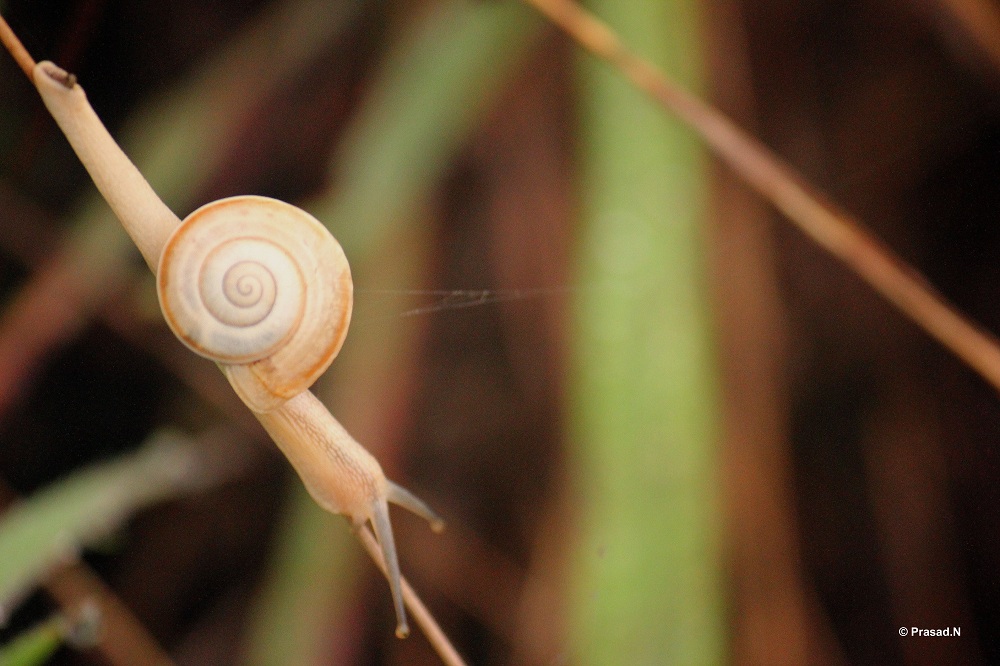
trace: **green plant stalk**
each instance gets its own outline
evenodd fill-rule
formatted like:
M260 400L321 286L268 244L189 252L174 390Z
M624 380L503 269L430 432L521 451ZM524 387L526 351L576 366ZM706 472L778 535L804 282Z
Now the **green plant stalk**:
M337 517L320 508L300 483L294 483L283 514L283 523L276 540L278 545L268 576L266 585L255 606L248 646L246 663L250 666L281 666L285 664L322 664L323 638L328 638L330 627L339 611L337 599L349 598L349 584L358 565L357 547L353 544L353 537Z
M585 503L575 566L570 620L572 649L580 663L707 664L724 660L725 628L719 553L716 444L719 430L718 391L704 262L706 163L695 139L607 66L585 55L580 64L583 223L578 254L578 283L598 286L577 293L574 340L576 383L572 399L573 439L579 453L578 486ZM694 0L650 0L622 3L611 0L593 0L588 4L634 48L697 90L699 60L698 25Z

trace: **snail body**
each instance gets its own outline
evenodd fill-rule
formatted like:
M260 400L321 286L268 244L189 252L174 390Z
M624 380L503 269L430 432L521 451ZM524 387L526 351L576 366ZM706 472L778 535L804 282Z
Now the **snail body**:
M299 474L308 492L319 505L330 512L346 515L357 530L370 520L382 552L397 617L396 635L403 639L409 632L404 609L401 576L387 504L394 503L426 519L436 533L444 528L444 522L428 505L404 488L386 478L377 460L354 439L310 391L306 391L287 401L281 408L255 415Z
M296 469L313 498L326 510L346 515L357 529L370 520L382 551L397 616L397 636L408 635L399 568L387 504L393 502L427 519L437 532L444 524L422 500L386 478L377 460L352 437L308 389L338 354L347 332L353 303L350 268L341 247L325 227L305 211L284 202L260 196L233 197L206 204L181 221L163 203L106 130L73 77L49 61L36 64L31 76L45 103L103 195L157 277L157 289L163 314L172 331L190 349L217 362L244 403L249 407Z

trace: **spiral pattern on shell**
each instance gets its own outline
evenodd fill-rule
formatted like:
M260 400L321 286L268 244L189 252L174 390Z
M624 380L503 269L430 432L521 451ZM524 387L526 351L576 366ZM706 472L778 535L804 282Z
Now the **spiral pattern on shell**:
M214 201L193 212L171 235L160 259L157 280L159 300L167 323L180 340L195 352L220 363L242 399L256 411L268 411L305 389L328 367L342 345L349 321L352 304L352 287L348 263L338 243L316 219L295 206L266 197L244 196Z

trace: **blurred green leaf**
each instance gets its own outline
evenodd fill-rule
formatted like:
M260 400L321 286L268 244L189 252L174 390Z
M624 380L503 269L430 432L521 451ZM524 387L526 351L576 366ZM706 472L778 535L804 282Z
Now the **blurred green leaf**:
M331 2L327 0L296 0L277 3L249 23L234 39L223 45L190 77L174 88L157 95L136 112L123 130L120 143L160 197L183 218L199 188L229 154L238 138L234 131L259 103L287 83L339 35L368 2Z
M16 601L27 592L53 567L76 556L83 547L108 534L133 513L144 506L202 485L206 479L195 466L198 460L188 440L172 434L162 433L155 436L139 451L110 462L94 465L75 473L16 504L0 517L0 612L0 617L7 615Z
M331 176L336 186L332 195L309 206L311 212L331 228L353 261L372 255L390 225L411 222L410 211L439 179L458 149L467 138L541 30L541 18L519 4L503 2L469 2L463 0L438 3L401 40L382 69L369 96L334 157Z
M12 641L0 648L0 666L34 666L45 663L64 643L76 648L93 647L98 640L101 617L96 605L88 602L80 606L74 613L72 618L60 613L15 637Z
M580 67L583 226L578 261L578 283L610 286L580 291L576 302L573 431L581 460L579 483L587 500L576 562L572 626L573 651L581 663L708 664L721 662L726 649L718 532L720 524L716 480L716 449L719 425L716 369L704 264L705 161L694 137L638 92L615 70L586 56ZM634 49L690 85L697 87L700 48L694 0L591 1L587 4Z
M65 641L65 623L59 616L41 624L32 629L25 632L6 645L0 648L0 666L36 666L46 663Z

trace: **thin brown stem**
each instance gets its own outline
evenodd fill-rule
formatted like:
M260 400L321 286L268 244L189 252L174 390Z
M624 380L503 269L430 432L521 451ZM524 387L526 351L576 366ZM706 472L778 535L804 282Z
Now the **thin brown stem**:
M50 595L65 609L70 609L85 601L96 603L100 611L101 620L98 647L105 659L113 666L170 666L174 663L117 595L85 565L77 562L68 565L53 575L45 586Z
M33 73L36 63L20 41L4 18L0 15L0 40L24 72L29 81L33 81Z
M444 663L450 666L465 666L465 662L456 650L431 613L405 578L401 577L401 583L403 596L406 606ZM363 526L355 532L372 559L383 573L387 573L385 563L379 546L374 536L367 526Z
M1000 343L962 314L948 302L913 268L896 255L849 215L831 203L772 151L712 106L680 87L650 63L629 51L611 29L571 0L523 0L544 14L585 48L614 66L637 87L666 109L670 110L699 135L705 143L747 183L779 209L803 232L853 270L885 298L994 386L1000 390Z

